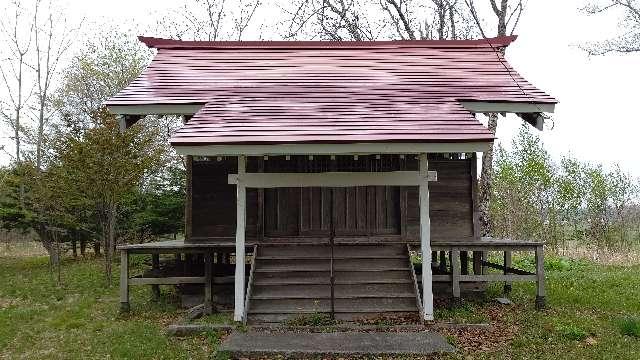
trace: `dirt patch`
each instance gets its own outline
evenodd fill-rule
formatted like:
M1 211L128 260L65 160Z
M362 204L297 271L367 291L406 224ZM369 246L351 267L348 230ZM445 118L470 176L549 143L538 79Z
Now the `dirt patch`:
M458 349L464 353L469 353L490 351L494 351L508 346L515 337L519 329L517 325L507 323L505 319L511 313L520 311L517 306L504 307L499 305L487 307L481 310L489 320L490 326L474 327L463 327L441 328L437 330L449 338Z

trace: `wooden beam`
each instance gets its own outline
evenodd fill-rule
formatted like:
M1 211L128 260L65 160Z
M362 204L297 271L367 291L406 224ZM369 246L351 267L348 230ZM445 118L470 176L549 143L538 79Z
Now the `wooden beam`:
M205 277L166 277L148 278L142 277L140 278L132 278L128 280L129 285L167 285L190 284L203 284L206 282Z
M462 106L472 113L538 113L542 112L547 113L553 113L555 110L555 104L549 103L532 103L528 102L524 103L506 102L469 101L461 101Z
M128 261L129 255L127 250L121 250L120 275L120 312L130 312L129 293L129 282L128 265Z
M437 172L433 171L426 173L422 173L418 171L395 171L391 172L335 172L313 173L255 173L233 174L228 175L228 184L237 184L242 181L243 187L254 188L310 187L345 187L368 186L418 186L427 181L437 181Z
M432 153L453 153L482 152L487 151L492 141L477 142L423 143L357 143L343 144L323 143L289 144L240 145L234 144L204 145L191 145L181 144L173 146L177 153L181 155L208 156L258 156L271 155L275 156L288 155L353 155L376 154L409 154Z
M524 281L529 282L536 281L536 275L523 275L511 274L507 275L501 274L492 274L488 275L459 275L459 282L488 282L519 281ZM454 275L448 274L450 275L433 275L433 281L440 282L451 282Z
M198 112L205 104L149 104L147 105L107 105L108 110L114 114L121 115L192 115Z
M420 227L421 250L422 260L423 310L423 320L430 321L434 320L432 282L431 263L431 250L430 243L431 229L429 211L429 194L428 181L426 181L428 170L428 161L426 152L419 155L419 170L425 179L419 185L419 205Z
M235 256L235 292L234 321L243 321L244 313L245 273L245 233L246 211L246 189L243 180L237 182L237 200L236 205L237 209L236 220L236 233ZM246 156L238 156L238 175L241 180L246 172Z

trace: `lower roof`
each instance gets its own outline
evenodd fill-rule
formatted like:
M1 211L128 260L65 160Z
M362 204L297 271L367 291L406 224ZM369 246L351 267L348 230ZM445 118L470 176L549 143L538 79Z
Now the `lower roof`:
M377 94L373 91L358 93L351 92L303 93L279 93L275 90L268 93L236 90L217 95L212 101L203 106L190 120L171 137L171 144L175 146L220 145L251 145L321 143L394 142L411 143L482 142L492 142L495 135L479 122L475 116L454 99L426 97L422 94L411 93Z

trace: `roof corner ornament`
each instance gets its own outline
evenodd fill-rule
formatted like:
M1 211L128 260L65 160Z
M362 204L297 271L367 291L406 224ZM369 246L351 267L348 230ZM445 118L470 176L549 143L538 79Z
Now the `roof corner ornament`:
M539 112L535 112L533 113L517 113L518 116L528 123L533 126L537 129L543 132L544 126L545 115Z
M119 124L120 132L124 132L125 131L132 126L142 118L140 115L118 115L117 118Z

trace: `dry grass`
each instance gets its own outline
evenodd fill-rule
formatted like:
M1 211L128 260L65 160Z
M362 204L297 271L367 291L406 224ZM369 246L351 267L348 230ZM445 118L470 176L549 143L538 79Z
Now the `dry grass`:
M11 241L5 242L3 241L0 245L0 258L8 257L13 258L22 258L31 257L46 256L47 253L43 246L38 242L32 241Z
M599 249L595 247L587 246L574 243L567 243L565 249L555 250L550 248L545 250L552 254L579 260L586 260L603 265L610 265L629 266L640 265L640 249L636 248L626 249L617 249L613 250L607 249Z

